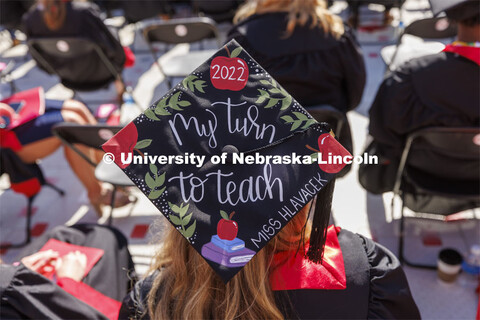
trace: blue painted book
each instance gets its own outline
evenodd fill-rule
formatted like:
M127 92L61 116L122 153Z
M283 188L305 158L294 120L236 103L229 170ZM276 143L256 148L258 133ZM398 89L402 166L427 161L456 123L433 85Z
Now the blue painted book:
M211 242L219 248L228 252L234 252L242 249L245 248L245 243L242 239L236 238L232 240L224 240L219 238L217 234L211 237Z

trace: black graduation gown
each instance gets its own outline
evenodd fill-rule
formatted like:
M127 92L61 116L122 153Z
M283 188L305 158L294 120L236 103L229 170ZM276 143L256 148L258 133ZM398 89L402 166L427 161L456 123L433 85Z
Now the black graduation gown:
M287 13L279 12L252 16L234 26L228 33L228 39L234 39L275 79L304 107L322 104L328 104L344 112L354 109L360 102L364 88L366 76L363 58L360 48L351 30L345 25L346 31L340 39L336 39L319 28L310 28L309 22L304 26L296 26L291 37L285 37L287 22Z
M285 37L288 15L284 12L277 12L251 16L233 27L228 34L228 39L234 39L276 80L308 111L308 106L325 105L330 105L345 113L355 108L360 103L366 80L366 74L364 62L361 50L351 29L345 25L345 32L338 40L326 33L320 28L310 28L309 22L304 26L296 26L290 37ZM340 137L340 142L351 153L353 149L349 124L345 124Z
M117 301L121 301L133 285L136 278L133 262L127 247L127 240L121 232L113 228L92 224L80 224L69 227L65 226L58 226L40 237L23 249L18 258L18 260L39 251L49 239L55 239L76 245L104 249L104 254L82 281L84 283L103 294Z
M8 29L15 29L19 28L21 24L22 16L32 5L36 1L30 0L4 0L0 2L0 25L1 25Z
M419 319L420 315L417 307L413 299L404 273L398 260L389 250L367 238L341 229L338 234L338 242L342 252L346 281L346 288L342 290L314 289L305 288L293 290L274 291L276 302L285 317L289 319L351 319L355 318L396 319ZM157 274L156 273L136 283L134 290L124 299L120 312L119 319L149 319L146 306L147 295Z
M68 293L48 279L37 273L30 270L21 264L17 266L5 265L0 265L0 319L108 319L103 314Z
M88 39L97 44L105 55L112 63L118 72L122 72L126 58L124 50L118 39L114 36L100 18L99 8L94 4L89 2L71 2L69 1L65 3L66 7L66 15L65 22L62 27L57 30L49 30L43 19L43 11L39 9L38 5L34 7L23 16L23 28L28 38L46 38L51 37L70 38L83 38ZM88 88L93 87L95 83L105 83L105 79L114 80L114 78L106 68L102 67L102 63L96 55L83 55L82 61L68 66L68 69L76 83L85 83L85 90L89 90ZM56 64L52 67L57 70L63 68L63 62L57 59ZM79 90L82 89L80 84Z
M380 86L370 111L370 120L369 129L377 154L392 161L393 165L397 167L407 135L422 128L433 127L478 127L480 123L480 67L475 62L456 54L447 51L411 60L387 77ZM427 150L413 150L408 160L411 166L434 175L442 174L442 178L463 181L471 181L478 178L480 171L477 161L447 158ZM386 186L383 191L393 188L393 176L396 170L390 170L391 174L383 176L384 181L377 183ZM376 179L366 177L365 181L372 185L366 188L376 189ZM453 176L447 168L454 165L458 168ZM463 209L452 203L452 210L445 211L459 211ZM426 209L415 208L419 211ZM446 202L443 206L450 205Z

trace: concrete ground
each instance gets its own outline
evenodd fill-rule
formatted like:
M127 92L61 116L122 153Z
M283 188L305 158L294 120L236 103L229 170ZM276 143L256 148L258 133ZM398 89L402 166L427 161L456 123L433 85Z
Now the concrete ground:
M333 209L333 220L339 226L372 238L396 253L398 244L399 200L393 215L390 207L392 192L381 196L368 193L358 183L358 167L354 166L350 173L337 181ZM106 223L106 216L99 220L90 206L85 191L67 164L62 148L50 156L42 160L40 164L48 180L68 192L63 198L49 188L43 188L34 203L33 234L37 236L58 225L88 222ZM362 102L356 110L349 113L348 117L352 128L355 154L362 153L367 139L368 111L385 71L385 65L381 57L381 49L387 45L394 43L398 32L396 28L401 18L405 25L416 19L431 16L427 0L407 0L401 13L397 10L392 12L395 18L391 27L373 32L359 32L357 36L361 43L367 68L367 84ZM446 222L441 219L407 219L407 237L406 250L409 258L420 262L435 263L439 249L453 246L465 255L472 244L480 242L480 221L469 218L480 217L478 210L461 213L456 220ZM459 281L452 284L446 284L438 280L436 272L404 267L415 299L424 319L474 319L479 297L472 289L462 286ZM132 190L139 198L138 203L114 210L113 225L118 228L129 238L131 251L138 272L142 274L146 272L158 242L156 235L161 234L164 219L146 197L137 190ZM125 70L124 77L128 85L134 89L133 94L140 107L146 108L166 92L167 88L153 61L139 32L134 26L126 26L120 33L124 45L134 44L137 61L135 67ZM40 86L44 88L48 98L65 99L72 96L72 92L61 85L55 76L50 76L40 70L28 54L26 46L22 44L10 49L6 33L2 33L0 39L0 62L15 61L15 68L12 75L19 90ZM0 242L17 242L23 239L24 233L26 198L9 190L8 178L3 175L0 179ZM115 102L115 90L111 87L107 90L79 94L93 111L98 107L99 102ZM170 56L193 49L187 45L177 45L159 58L167 60ZM16 261L17 249L1 251L1 259L8 263ZM379 7L371 6L363 11L364 16L375 20ZM346 17L346 4L339 0L333 7L334 11ZM1 83L0 94L8 95L8 84ZM218 26L223 36L230 25L225 24ZM207 42L206 47L215 48L215 42Z

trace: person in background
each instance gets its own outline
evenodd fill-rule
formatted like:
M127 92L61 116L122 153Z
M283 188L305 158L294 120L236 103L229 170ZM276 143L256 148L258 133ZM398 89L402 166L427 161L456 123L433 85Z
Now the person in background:
M85 38L90 40L97 44L119 73L121 73L126 63L126 56L125 51L119 41L110 31L100 18L100 12L98 6L93 3L79 0L75 1L63 0L38 0L36 5L23 16L23 28L28 38L55 37L72 37ZM82 69L75 71L82 75L82 78L88 78L89 74L85 75L86 72L91 74L91 78L94 79L97 69L94 64L99 62L91 61L91 68L85 69L82 64ZM117 79L115 82L116 91L120 98L125 89L121 81Z
M397 168L406 138L411 133L420 129L430 127L478 127L480 123L480 9L478 0L431 0L432 8L435 14L445 11L448 18L458 25L457 40L446 46L445 50L436 54L420 57L407 62L384 79L369 112L370 118L369 131L373 141L366 150L378 155L382 162L377 166L366 166L358 172L365 177L363 185L367 190L376 193L392 191ZM447 163L443 162L437 167L432 159L438 159L438 155L433 154L427 150L419 150L411 154L410 163L421 168L429 167L433 172L444 172L445 178L472 180L480 174L476 162L465 162ZM450 164L464 168L462 176L449 177L447 169Z
M325 0L249 0L237 11L234 21L235 25L228 33L228 39L234 39L294 97L304 107L319 105L330 105L344 113L357 107L361 100L366 78L365 67L362 53L351 29L342 22L341 18L328 11ZM349 152L353 150L348 122L340 134L340 141Z
M13 129L6 129L6 124L13 121L18 115L10 106L4 103L0 103L0 147L12 149L21 160L26 163L33 163L54 153L62 144L60 140L52 134L52 128L55 124L66 122L89 125L97 124L96 120L84 104L75 100L68 100L62 101L45 99L45 113ZM94 168L83 159L72 149L65 147L65 156L72 169L87 191L90 202L100 217L102 213L102 205L110 205L111 191L102 187L102 183L95 178ZM85 154L89 154L93 162L99 162L104 152L97 152L84 146L77 145ZM124 206L130 202L127 194L120 192L115 201L115 207Z

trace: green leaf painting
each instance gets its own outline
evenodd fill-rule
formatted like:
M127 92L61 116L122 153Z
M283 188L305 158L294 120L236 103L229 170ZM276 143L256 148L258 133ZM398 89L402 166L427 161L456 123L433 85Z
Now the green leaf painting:
M256 104L265 106L263 108L271 108L275 107L280 104L280 110L285 110L289 108L292 104L293 100L290 94L283 89L276 81L272 79L271 81L265 80L260 80L261 84L267 87L267 90L259 89L258 88L259 94L257 97Z
M223 219L228 220L230 220L228 215L224 210L220 210L220 213Z
M293 131L301 127L301 129L306 129L315 123L316 123L316 119L310 118L306 115L302 113L293 111L292 113L294 117L287 115L280 117L285 123L286 124L290 124L291 126L290 132L291 131Z
M202 92L200 93L205 93L204 88L207 87L206 81L201 80L195 75L190 75L182 81L182 85L187 89L188 89L194 93L197 91Z
M149 167L150 171L145 174L145 181L146 185L150 188L150 192L148 196L148 198L153 200L158 198L162 195L166 188L167 187L163 187L165 180L165 172L160 175L158 175L158 171L156 165L151 163Z
M145 112L145 116L150 119L156 121L160 121L160 118L157 116L168 116L172 114L172 110L180 112L183 111L183 108L190 106L191 102L184 100L180 100L180 96L183 91L178 91L170 97L166 97L160 100L157 104L153 109L147 109Z
M138 141L135 146L134 149L142 149L147 147L151 144L152 140L153 139L143 139L145 140Z
M193 223L190 224L191 220L192 220L193 212L188 214L189 204L185 205L183 202L180 206L169 202L169 206L172 212L168 217L171 222L176 226L178 231L190 242L190 238L194 235L196 227L196 220L193 220Z
M230 55L231 59L232 58L236 57L241 53L242 49L241 47L238 47L232 51Z

